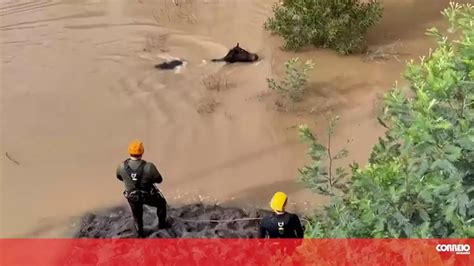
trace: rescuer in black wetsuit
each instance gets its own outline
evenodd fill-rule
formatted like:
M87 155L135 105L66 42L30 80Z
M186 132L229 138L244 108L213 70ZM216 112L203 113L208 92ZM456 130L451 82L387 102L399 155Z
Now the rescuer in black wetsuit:
M157 184L159 184L164 180L154 164L141 159L144 152L143 143L139 141L134 141L130 143L128 150L130 157L119 165L116 172L116 177L121 181L123 181L125 188L124 195L128 201L132 212L135 224L139 237L144 237L143 222L143 205L149 205L157 208L157 214L159 222L158 229L168 228L170 226L166 220L167 204L166 200L157 188Z
M304 233L299 217L296 215L285 211L288 196L282 192L277 192L273 197L270 205L274 212L274 213L270 215L263 218L260 224L259 233L259 238L303 238Z

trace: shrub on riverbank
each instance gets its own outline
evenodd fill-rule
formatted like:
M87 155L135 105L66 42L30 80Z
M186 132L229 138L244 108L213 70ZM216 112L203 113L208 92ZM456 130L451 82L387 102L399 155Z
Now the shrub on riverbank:
M429 29L428 34L438 39L438 46L418 63L410 62L405 73L414 97L407 96L397 87L386 94L383 123L388 129L384 138L374 147L368 164L364 167L352 165L352 178L348 184L346 193L334 193L332 204L326 208L324 214L317 216L307 232L307 237L408 238L457 238L474 237L474 75L474 7L470 5L453 4L442 12L451 24L450 34L456 29L460 34L458 39L452 40L450 36L442 34L436 29ZM317 179L324 174L318 166L321 157L315 151L324 150L316 138L304 125L299 132L311 146L310 154L314 162L301 173L307 179ZM314 187L314 183L308 182L309 186Z
M370 27L376 24L381 18L383 9L381 3L377 1L371 1L365 4L359 0L336 1L332 0L284 0L279 3L274 5L273 10L274 16L268 19L264 25L266 29L283 37L284 41L284 48L289 49L297 49L307 45L314 45L320 47L331 48L342 54L348 54L352 53L361 47L364 40L364 36Z

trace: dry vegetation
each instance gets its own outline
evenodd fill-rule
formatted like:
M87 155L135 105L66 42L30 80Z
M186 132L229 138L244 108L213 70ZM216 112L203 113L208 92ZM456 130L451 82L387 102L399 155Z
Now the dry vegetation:
M213 74L210 74L202 78L201 83L207 91L207 96L203 97L200 102L198 106L197 112L200 114L208 114L213 113L220 104L220 102L215 99L212 95L224 90L229 89L230 86L227 77L222 74L217 73ZM231 118L226 115L226 117Z
M159 14L153 13L154 18L157 23L159 23L165 19L169 22L184 21L184 22L193 24L196 23L197 19L196 15L194 13L194 4L195 0L165 0L163 5L160 9Z
M150 52L156 49L158 49L162 52L166 52L167 50L165 47L166 40L168 36L166 35L157 35L159 36L153 35L147 35L145 41L145 46L144 51L146 52Z
M364 61L371 61L388 60L391 58L393 58L399 62L401 62L399 56L404 55L408 55L398 52L396 48L400 46L400 40L397 40L397 41L388 45L381 46L376 48L371 48L367 49L364 59Z
M211 97L206 97L202 99L201 100L198 106L197 111L200 114L209 114L213 113L220 103L213 98Z
M221 91L229 88L229 84L227 79L228 78L224 76L219 74L210 74L212 75L205 76L202 80L201 82L204 87L208 90L213 91Z
M378 93L373 101L373 105L372 112L376 117L383 115L384 103L384 101L383 94Z

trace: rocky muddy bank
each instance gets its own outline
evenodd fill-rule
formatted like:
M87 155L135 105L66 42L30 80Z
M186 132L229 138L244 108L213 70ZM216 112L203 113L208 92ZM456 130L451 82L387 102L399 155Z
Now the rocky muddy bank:
M157 230L158 220L156 216L155 208L144 206L144 228L148 238L256 238L258 235L258 227L259 219L271 212L264 210L248 210L230 207L224 207L216 205L193 204L179 207L168 207L168 215L169 219L172 224L172 228ZM137 237L130 210L128 206L120 206L99 212L86 214L82 219L78 230L74 237L83 238L133 238Z

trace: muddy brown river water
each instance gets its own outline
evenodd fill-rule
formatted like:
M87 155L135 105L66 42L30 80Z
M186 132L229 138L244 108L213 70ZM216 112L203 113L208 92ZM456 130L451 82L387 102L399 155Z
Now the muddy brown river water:
M313 194L295 181L297 169L307 161L306 146L298 142L296 125L309 122L318 134L323 134L326 125L324 117L330 114L340 114L341 120L335 143L336 148L346 146L350 152L349 161L365 162L372 146L383 131L375 119L377 96L391 88L396 80L403 83L401 76L406 61L427 53L433 42L424 35L426 27L445 27L440 11L449 3L441 0L385 0L384 20L368 34L368 45L372 51L384 51L385 59L378 58L376 54L341 57L330 51L311 49L296 53L281 51L281 39L264 31L262 24L270 14L273 1L261 0L189 1L129 0L63 0L13 1L1 0L0 4L1 64L1 206L0 236L5 237L63 236L70 224L70 219L87 211L123 203L122 184L114 178L116 165L126 157L127 143L135 137L145 142L145 160L154 161L164 176L163 191L171 204L194 202L198 200L265 207L272 194L278 190L287 191L291 201L290 210L303 212L324 204L327 200ZM306 100L290 112L277 111L274 96L266 86L266 77L282 77L284 61L294 56L316 62ZM222 56L238 42L243 47L263 57L259 63L226 65L208 61ZM184 58L189 63L179 71L160 72L152 67L170 57ZM222 80L220 90L209 89L205 84L210 80Z

